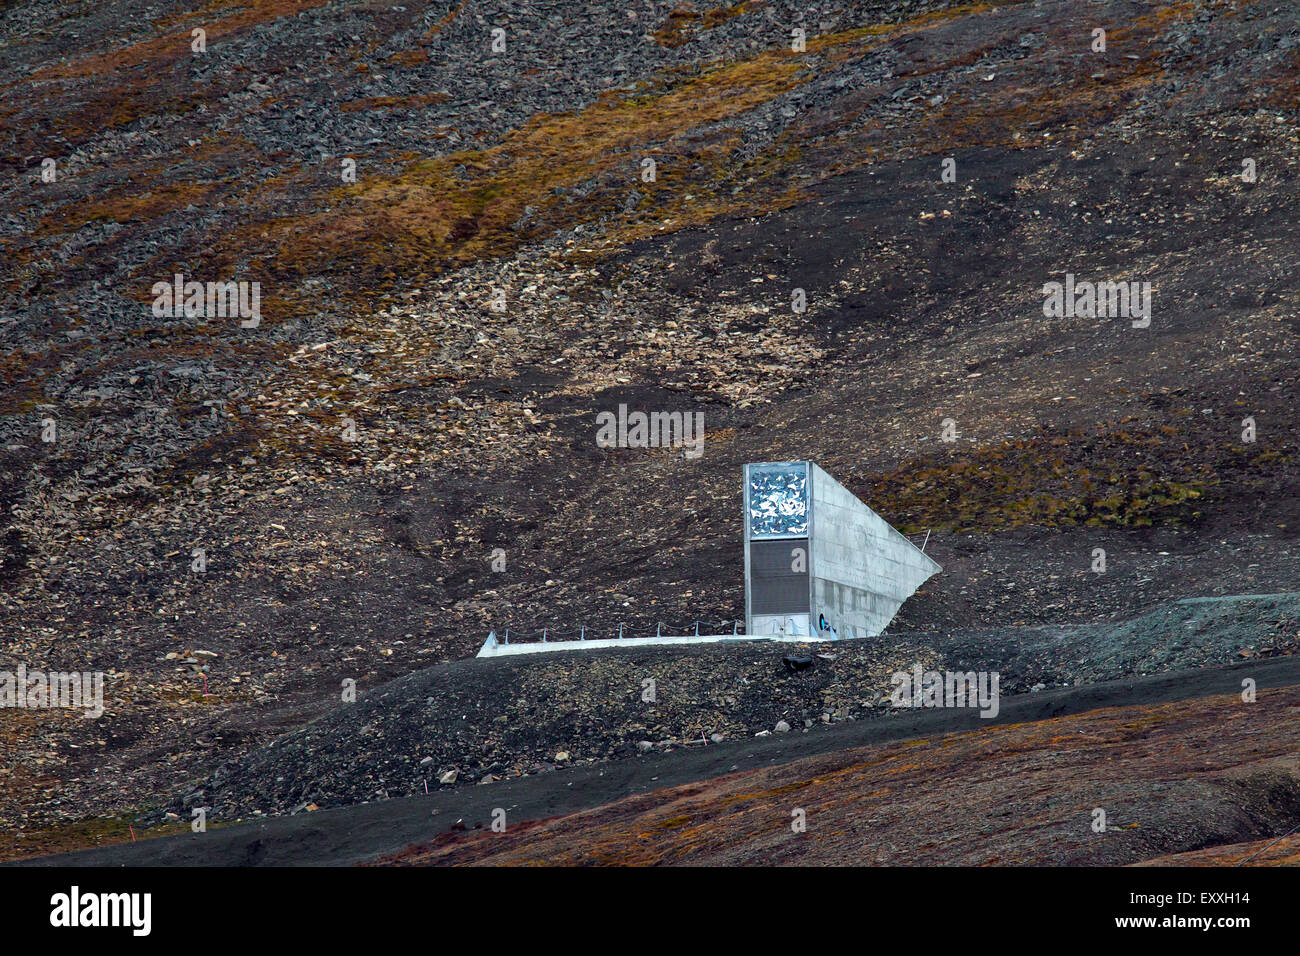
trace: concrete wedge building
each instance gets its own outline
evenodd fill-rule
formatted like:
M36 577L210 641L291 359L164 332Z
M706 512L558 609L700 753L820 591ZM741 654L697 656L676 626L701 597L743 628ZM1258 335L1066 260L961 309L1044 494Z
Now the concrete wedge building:
M746 612L744 634L701 633L697 623L695 634L630 637L604 638L569 640L511 640L507 629L499 640L494 629L476 656L487 657L650 645L685 645L758 639L796 643L877 636L888 626L901 604L941 567L812 461L798 462L745 464L743 482L745 519L744 558Z
M744 473L746 631L751 637L805 635L812 638L837 639L876 636L886 628L902 604L941 567L812 461L746 464Z

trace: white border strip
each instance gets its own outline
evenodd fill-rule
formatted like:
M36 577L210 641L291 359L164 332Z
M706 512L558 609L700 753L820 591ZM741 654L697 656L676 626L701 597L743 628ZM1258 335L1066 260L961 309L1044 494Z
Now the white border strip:
M833 639L806 635L697 635L610 639L553 641L509 644L500 643L492 631L476 656L478 658L510 656L569 650L591 650L608 648L683 645L731 642L760 641L784 643L831 643Z

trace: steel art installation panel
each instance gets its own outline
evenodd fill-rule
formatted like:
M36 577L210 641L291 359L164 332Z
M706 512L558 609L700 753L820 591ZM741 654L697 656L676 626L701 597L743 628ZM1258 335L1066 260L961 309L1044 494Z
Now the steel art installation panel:
M750 469L748 495L750 534L752 538L802 537L808 533L808 475L804 463L768 465Z

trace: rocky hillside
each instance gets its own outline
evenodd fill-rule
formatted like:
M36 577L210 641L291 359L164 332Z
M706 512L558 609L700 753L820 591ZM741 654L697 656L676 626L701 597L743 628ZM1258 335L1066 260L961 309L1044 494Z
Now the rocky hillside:
M278 737L338 708L343 680L366 692L431 665L467 659L492 627L641 627L742 617L739 470L744 461L813 458L904 532L922 534L944 571L904 607L895 629L931 633L1128 620L1183 598L1294 591L1300 565L1296 190L1300 9L1261 0L952 3L947 0L606 4L389 0L228 0L130 3L0 2L0 669L105 670L107 714L91 722L65 713L0 710L0 824L17 844L64 839L66 825L152 812ZM704 415L704 451L598 447L595 416L623 406ZM1151 320L1045 316L1043 285L1066 278L1151 283ZM158 310L156 285L182 281L258 283L256 318Z

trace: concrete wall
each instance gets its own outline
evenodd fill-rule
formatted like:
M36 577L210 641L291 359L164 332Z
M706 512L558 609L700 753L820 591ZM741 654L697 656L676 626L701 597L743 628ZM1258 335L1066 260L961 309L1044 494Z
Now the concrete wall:
M926 580L942 568L819 467L810 463L811 492L810 571L812 582L811 622L815 633L823 622L834 628L840 638L875 636L885 629L903 603Z
M742 494L744 521L745 620L747 634L776 635L790 633L810 634L809 611L811 591L806 569L800 576L800 581L788 581L778 586L761 567L767 563L762 552L769 551L774 555L782 547L807 547L806 518L776 532L755 532L755 517L751 510L751 477L754 470L767 475L785 476L802 485L803 493L800 497L806 512L808 493L807 468L804 462L746 464L742 472ZM795 595L791 592L797 584L802 594ZM783 556L783 561L789 557L788 549Z
M819 637L810 622L810 615L806 613L793 613L780 615L753 614L747 626L747 634L754 636L790 636ZM829 634L821 635L825 639L829 639Z

